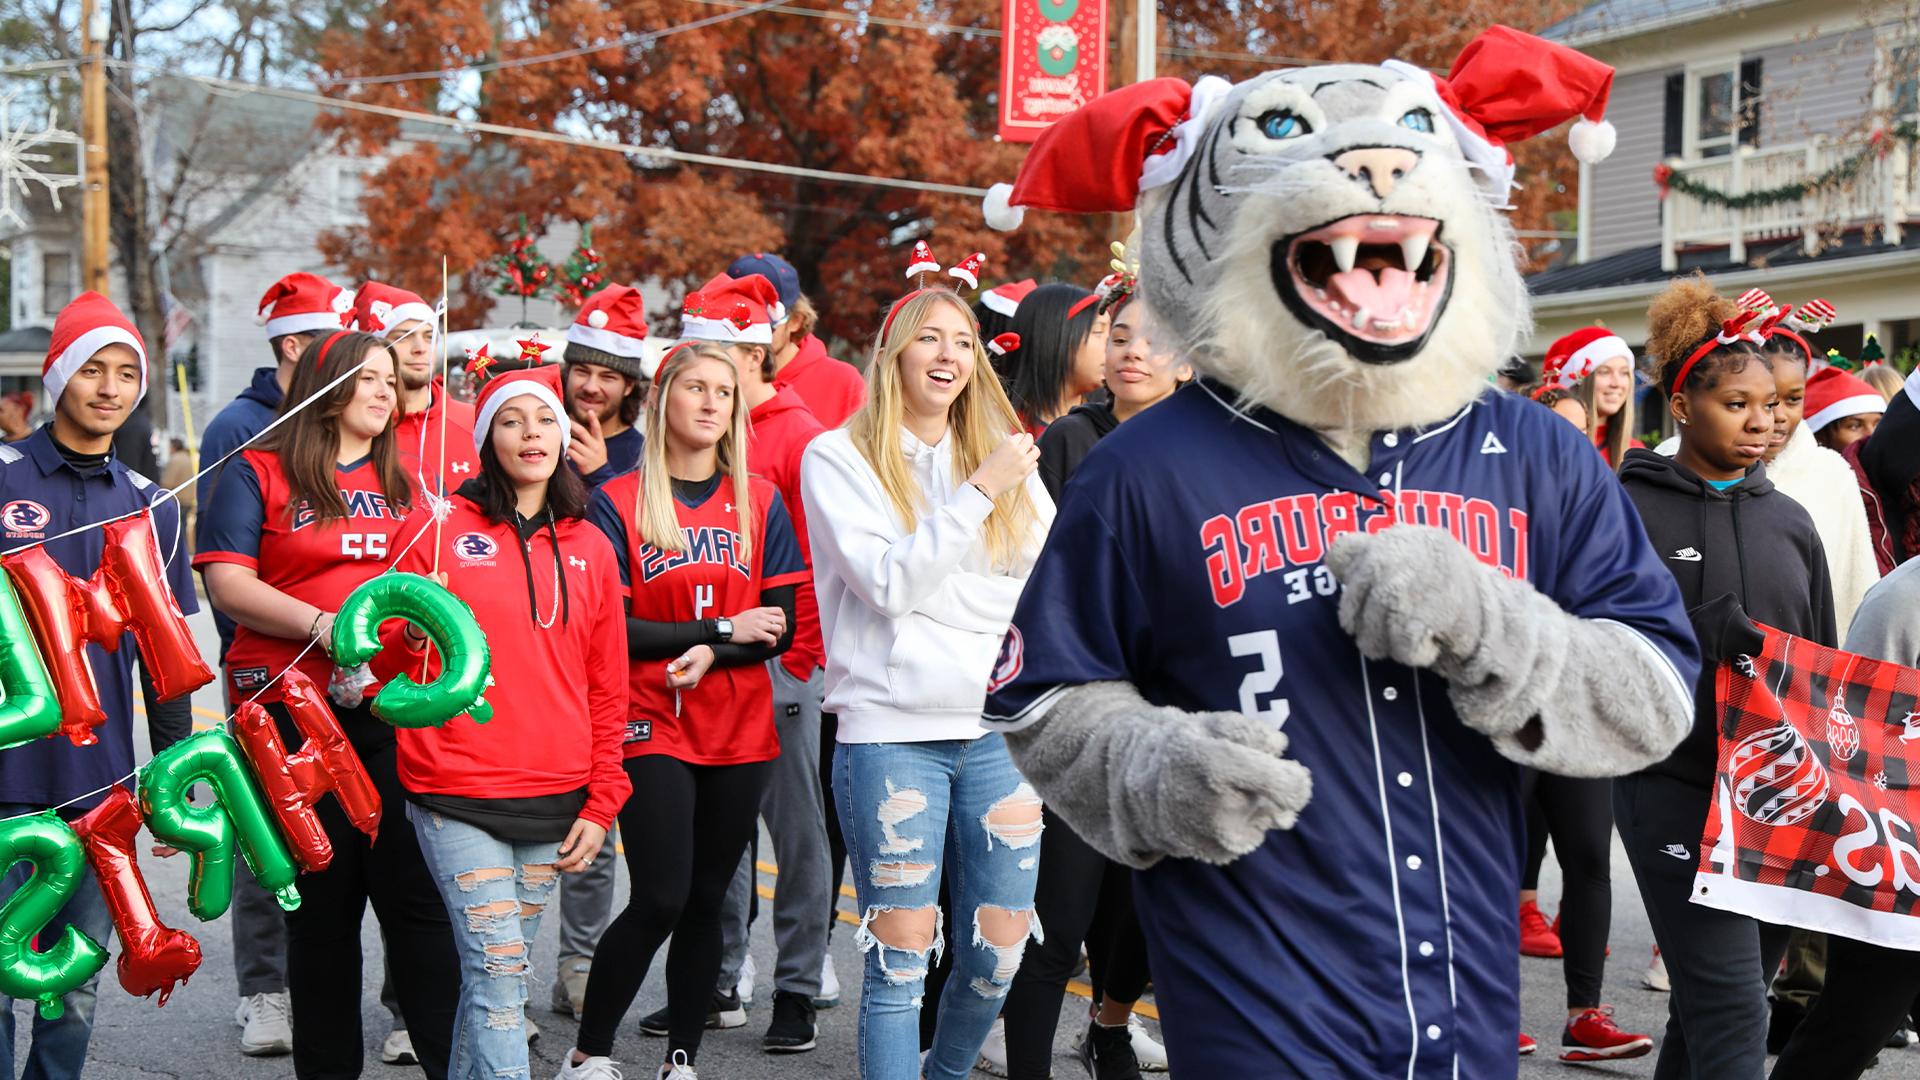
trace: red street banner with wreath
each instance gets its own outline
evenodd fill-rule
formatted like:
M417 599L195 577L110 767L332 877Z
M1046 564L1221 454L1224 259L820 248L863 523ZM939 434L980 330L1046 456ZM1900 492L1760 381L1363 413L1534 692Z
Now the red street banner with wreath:
M1715 801L1707 817L1692 900L1697 903L1776 923L1837 934L1893 948L1920 949L1920 840L1913 825L1920 817L1920 671L1823 647L1764 626L1765 644L1760 655L1722 665L1717 675L1720 731Z
M1050 124L1100 95L1105 89L1107 62L1106 0L1004 0L1004 27L1000 102L999 135L1003 140L1031 142Z

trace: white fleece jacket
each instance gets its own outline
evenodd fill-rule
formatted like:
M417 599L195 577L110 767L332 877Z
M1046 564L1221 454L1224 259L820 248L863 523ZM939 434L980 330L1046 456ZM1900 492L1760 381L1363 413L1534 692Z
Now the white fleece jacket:
M1838 635L1844 640L1852 620L1868 590L1879 580L1866 513L1853 470L1841 455L1818 444L1806 425L1801 423L1773 462L1766 465L1766 474L1776 487L1807 510L1815 525L1828 560ZM1677 451L1678 438L1673 436L1655 447L1658 452L1671 457Z
M1036 473L1026 483L1039 520L1011 569L990 566L981 530L994 505L978 490L954 475L951 435L931 447L902 430L902 448L922 492L925 511L913 530L903 529L879 481L843 428L817 436L804 453L802 485L826 657L824 710L838 716L838 741L851 743L969 740L985 734L980 722L986 689L1018 599L1054 517L1054 505Z

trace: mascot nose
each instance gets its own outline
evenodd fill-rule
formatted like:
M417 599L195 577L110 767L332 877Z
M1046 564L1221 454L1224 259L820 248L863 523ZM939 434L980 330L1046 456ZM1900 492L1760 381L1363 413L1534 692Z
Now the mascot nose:
M1354 179L1367 183L1378 197L1383 199L1390 195L1399 180L1412 170L1419 161L1419 153L1404 148L1382 147L1370 147L1348 150L1332 156L1333 163Z

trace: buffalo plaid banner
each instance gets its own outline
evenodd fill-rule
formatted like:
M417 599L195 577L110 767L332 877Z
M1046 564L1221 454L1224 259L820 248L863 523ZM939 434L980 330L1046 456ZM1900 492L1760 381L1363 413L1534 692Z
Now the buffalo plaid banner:
M1920 671L1835 650L1766 627L1762 654L1720 666L1716 692L1721 711L1715 806L1706 821L1692 901L1767 921L1837 934L1894 948L1920 949L1920 840L1912 823L1920 820Z

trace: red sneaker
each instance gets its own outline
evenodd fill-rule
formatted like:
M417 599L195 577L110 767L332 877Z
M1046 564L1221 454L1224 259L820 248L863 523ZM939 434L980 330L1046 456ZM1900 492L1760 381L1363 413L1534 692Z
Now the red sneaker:
M1523 956L1542 958L1560 958L1563 954L1562 944L1558 935L1540 910L1536 902L1529 901L1519 906L1520 952Z
M1537 1041L1523 1032L1518 1035L1518 1056L1525 1056L1535 1053L1537 1049Z
M1623 1033L1612 1019L1610 1008L1604 1006L1587 1010L1569 1021L1563 1033L1561 1060L1567 1062L1588 1062L1632 1058L1646 1055L1652 1049L1653 1039L1650 1035Z

